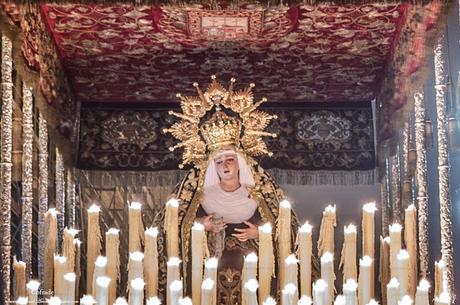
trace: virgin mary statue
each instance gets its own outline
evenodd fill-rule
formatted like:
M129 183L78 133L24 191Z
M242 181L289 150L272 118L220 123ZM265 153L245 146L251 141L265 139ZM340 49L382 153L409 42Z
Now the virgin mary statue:
M269 223L276 229L279 205L284 198L284 193L252 157L270 154L262 137L275 135L264 131L271 120L277 117L256 109L265 99L255 103L251 91L253 84L241 91L233 91L233 84L235 80L231 79L228 89L224 88L213 76L212 81L205 93L195 84L198 95L194 97L177 95L181 100L181 113L169 112L180 119L171 128L165 129L181 142L170 150L183 147L184 151L181 166L188 164L193 166L175 189L171 196L179 200L178 215L178 230L179 256L182 261L181 272L184 288L184 295L191 295L191 229L194 223L198 222L202 223L206 231L209 256L218 258L217 277L217 304L241 304L241 280L244 257L253 252L258 253L258 226ZM166 262L171 256L166 247L168 236L165 229L168 225L165 209L156 216L155 223L160 229L158 240L159 262L159 297L164 301L166 297ZM292 215L291 241L295 240L298 224L296 217ZM277 278L273 277L271 287L273 297L279 291ZM273 251L276 259L278 255L277 234L274 234ZM275 276L280 260L275 259ZM295 250L291 244L291 254Z

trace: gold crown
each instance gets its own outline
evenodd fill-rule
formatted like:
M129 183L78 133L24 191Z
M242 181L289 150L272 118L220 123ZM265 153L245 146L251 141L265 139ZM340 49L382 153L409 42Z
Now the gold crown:
M276 137L276 134L263 131L273 119L278 117L257 109L267 98L262 98L259 102L255 102L251 89L255 86L252 82L247 89L239 91L233 91L234 78L231 79L228 89L218 82L215 76L211 76L212 82L203 94L197 83L192 84L197 89L198 96L184 96L177 94L181 101L181 113L172 111L168 113L181 119L169 128L164 129L164 133L170 133L181 142L170 148L171 152L177 148L184 147L182 163L178 166L182 168L184 164L200 164L208 158L210 153L219 148L223 148L230 145L234 145L238 148L243 149L248 156L257 156L265 154L272 155L262 138L265 136ZM201 124L200 123L207 113L211 111L215 107L215 113L208 120ZM228 111L223 113L222 106Z
M239 146L240 137L241 129L241 124L238 120L227 115L221 111L216 111L218 112L214 113L210 120L204 123L200 128L201 134L205 141L206 145L208 151L213 151L219 148L225 147L230 145Z

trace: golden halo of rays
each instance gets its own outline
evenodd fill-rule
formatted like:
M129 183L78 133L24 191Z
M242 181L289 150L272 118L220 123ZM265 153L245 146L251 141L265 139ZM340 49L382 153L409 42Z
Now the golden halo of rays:
M264 131L267 127L272 119L276 119L277 115L272 115L258 109L261 104L267 101L265 97L255 103L252 90L255 86L253 82L249 86L241 90L234 91L233 85L237 79L231 78L227 89L216 78L216 76L212 75L210 84L204 93L196 82L193 85L197 92L197 96L184 96L179 93L176 95L181 101L180 107L182 112L169 111L169 114L180 119L170 127L163 129L163 133L169 133L180 142L169 148L170 152L180 148L184 149L180 168L188 164L197 165L207 159L209 153L206 149L207 145L200 135L200 122L203 117L215 107L217 112L223 107L237 114L233 117L239 120L244 128L239 140L239 143L243 151L250 156L260 156L265 155L272 156L265 143L263 137L267 137L277 138L276 134Z

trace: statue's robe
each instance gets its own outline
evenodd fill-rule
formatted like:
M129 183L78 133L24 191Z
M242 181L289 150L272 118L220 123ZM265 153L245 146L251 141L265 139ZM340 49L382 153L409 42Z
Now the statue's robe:
M202 197L202 187L204 179L204 172L194 168L188 172L186 176L177 186L172 196L180 200L179 211L179 251L182 261L182 275L184 283L184 295L191 296L191 285L190 281L191 269L191 229L197 217L202 217L204 212L200 204ZM227 226L224 251L218 265L217 304L241 304L241 272L245 255L258 251L258 240L249 240L245 242L241 242L231 235L236 227L246 228L246 224L232 224ZM276 224L279 211L279 204L285 197L281 189L261 167L253 160L248 158L248 163L254 175L255 187L250 190L250 196L257 202L258 206L250 221L258 225L270 222L274 229L274 234L275 274L277 274L279 261ZM165 208L157 216L154 223L159 229L158 243L159 259L159 286L158 297L166 304L166 269L167 257L164 224ZM291 233L291 253L295 253L294 245L299 225L296 215L292 212ZM272 283L272 293L275 298L279 296L278 279L273 278ZM208 247L212 247L212 239L208 239Z

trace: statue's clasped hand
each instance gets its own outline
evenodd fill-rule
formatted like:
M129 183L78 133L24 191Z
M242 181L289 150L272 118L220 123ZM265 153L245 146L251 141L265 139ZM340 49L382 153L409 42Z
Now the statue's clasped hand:
M252 239L258 239L258 227L251 223L252 222L245 221L244 223L249 227L247 228L235 228L235 231L240 232L232 234L232 236L236 237L238 240L243 242Z
M200 222L202 223L205 228L206 231L209 232L218 233L226 229L227 225L223 220L222 218L216 218L215 219L214 214L212 214L202 218Z

